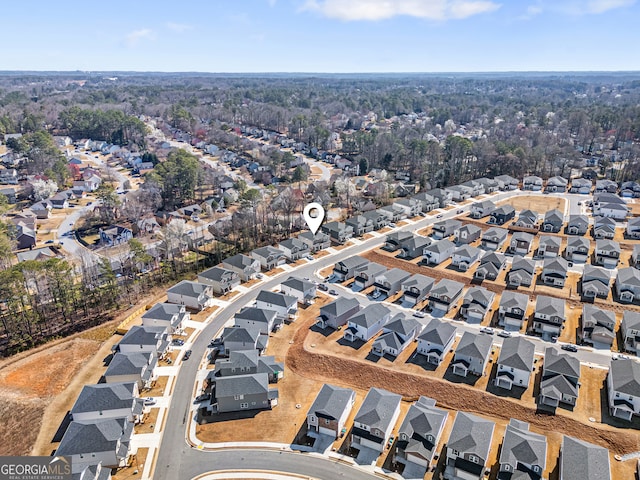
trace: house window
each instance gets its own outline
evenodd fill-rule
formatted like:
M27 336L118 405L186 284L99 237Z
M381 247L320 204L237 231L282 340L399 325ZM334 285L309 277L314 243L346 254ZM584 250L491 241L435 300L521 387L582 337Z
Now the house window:
M245 409L248 408L248 403L240 403L240 407L241 409Z
M616 398L619 398L620 395L619 392L616 392L615 395Z
M330 424L330 420L329 419L325 419L325 424L328 424L326 425Z
M474 455L470 455L469 457L469 461L473 463L479 463L479 459L478 457Z
M459 452L457 450L453 449L452 450L452 454L455 456L459 456Z
M234 400L239 401L237 400L242 400L244 399L244 395L242 394L237 394L239 395L234 395Z

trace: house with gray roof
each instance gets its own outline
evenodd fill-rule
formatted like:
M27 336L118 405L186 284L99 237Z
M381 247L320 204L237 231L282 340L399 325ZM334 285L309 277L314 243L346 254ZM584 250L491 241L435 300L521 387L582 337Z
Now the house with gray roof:
M482 233L482 229L476 225L472 224L465 224L460 227L454 231L454 236L453 241L457 244L469 244L479 239Z
M321 231L330 236L331 243L340 245L345 243L351 239L354 234L353 227L342 222L335 221L322 224Z
M358 270L354 278L354 281L352 285L352 290L357 291L363 290L373 285L377 277L385 273L387 270L385 266L373 262L369 262Z
M611 196L617 199L614 201L599 199L594 195L593 212L596 215L607 217L619 221L624 221L629 214L629 208L623 200L616 196Z
M295 277L289 277L288 279L282 282L280 288L282 293L286 295L295 297L300 305L309 305L313 303L317 293L317 287L313 282Z
M185 305L179 305L168 303L157 303L150 309L145 312L141 317L143 326L156 327L165 327L169 333L175 333L182 330L184 322L190 320L190 313L186 311Z
M595 264L610 269L616 268L619 262L621 250L618 242L613 240L605 239L596 239L595 254Z
M290 262L294 262L306 255L310 252L309 244L304 242L297 238L289 238L279 242L278 247L283 253L286 260Z
M506 290L502 292L498 312L498 324L508 331L519 331L526 318L526 313L529 299L528 295L522 293Z
M632 359L619 359L611 362L607 379L609 410L612 416L625 420L631 421L634 415L640 415L640 364Z
M611 480L609 451L602 447L571 437L564 435L560 451L559 468L559 480Z
M517 255L513 259L511 269L508 273L506 279L507 285L511 288L517 288L521 286L530 286L533 282L536 269L536 262L528 258Z
M560 353L552 347L545 348L544 362L540 384L539 403L545 405L556 408L562 404L572 406L576 404L579 391L580 365L579 359L571 355L564 353Z
M255 307L244 307L234 315L235 325L249 329L256 329L263 335L269 335L273 330L276 325L282 322L282 317L278 315L277 311L270 309Z
M464 296L461 308L460 309L460 314L467 322L480 324L491 307L496 294L480 286L475 286L468 289Z
M391 318L391 309L380 303L374 303L368 305L364 308L356 313L348 319L346 328L343 337L346 341L353 342L360 340L366 342L379 332Z
M131 422L137 423L141 419L143 411L143 401L139 397L138 385L134 382L125 382L121 383L104 383L92 385L84 385L70 411L73 421L94 421L106 418L125 418Z
M85 468L100 465L107 468L119 468L127 465L130 453L130 442L133 431L134 424L125 418L103 418L105 419L72 421L67 428L55 453L56 456L71 456L71 470L73 474L81 473Z
M541 235L539 238L539 243L537 251L537 256L540 258L550 258L557 257L560 255L562 239L560 237L552 235Z
M436 365L440 364L450 349L455 339L456 327L450 323L439 320L434 318L426 325L418 339L417 353L426 357L427 362Z
M222 267L225 269L230 270L238 274L241 281L246 282L256 277L257 274L260 273L261 267L259 260L253 258L242 254L238 254L222 260Z
M323 232L319 231L314 234L310 231L306 231L299 234L297 238L308 245L310 253L315 253L319 251L330 247L331 243L330 236Z
M393 205L400 208L404 210L405 213L408 218L413 218L422 213L422 202L419 201L413 198L402 198L394 200Z
M506 264L506 256L502 254L489 251L484 254L480 260L480 264L474 273L474 278L481 280L496 280L499 275L501 270L505 268Z
M566 316L565 311L565 301L559 298L542 295L537 295L534 316L533 328L536 333L540 333L545 338L560 335Z
M439 240L447 238L454 234L454 232L462 226L462 222L458 220L450 219L440 221L434 224L432 230L432 236L435 240Z
M240 274L235 271L228 269L215 266L204 271L198 274L198 282L204 284L211 285L213 292L219 295L223 295L229 292L241 283L241 279Z
M361 306L356 298L339 297L335 300L325 305L320 308L320 314L316 323L322 329L329 327L335 330L347 324L348 319L360 310Z
M448 411L436 407L436 401L424 396L420 396L417 402L413 403L409 409L399 429L394 461L405 465L405 471L409 470L406 465L410 464L421 467L417 469L424 477L434 459L448 416Z
M469 479L482 479L486 468L496 423L466 412L458 411L446 446L446 463L444 478L448 480Z
M392 204L392 205L385 206L378 209L378 212L386 216L389 222L393 223L407 218L406 211L402 208L398 206Z
M503 228L498 227L490 228L483 233L481 237L481 246L488 250L499 250L505 242L508 236L508 230Z
M508 478L527 478L531 480L542 480L542 475L546 468L547 442L546 436L534 433L529 430L529 424L512 418L506 428L499 461L499 471L498 478L502 479L507 478L504 474L510 475Z
M612 344L615 338L616 319L614 311L601 309L589 304L584 304L582 309L581 334L582 342L591 344L597 348L611 349Z
M223 377L262 373L268 374L269 383L275 383L284 376L284 364L281 362L276 362L274 356L261 356L256 348L251 350L240 350L230 351L227 359L217 359L215 363L215 370L212 372L214 377ZM211 378L212 383L216 378Z
M372 449L382 453L400 413L400 404L402 399L401 395L377 388L371 388L364 400L355 417L352 432L351 445L357 449L364 447Z
M260 334L260 328L252 327L231 326L233 327L225 327L221 335L222 347L220 353L223 356L229 356L231 352L256 349L261 352L267 347L269 335Z
M523 179L523 190L541 191L543 186L543 179L537 176L532 175L530 176L525 176Z
M211 406L214 412L221 413L261 409L273 409L278 403L278 389L269 387L269 377L267 373L257 373L253 374L221 377L215 379L215 401L213 398Z
M500 190L505 191L515 190L519 187L520 181L517 179L509 175L499 175L494 178L498 181Z
M555 176L548 179L545 188L545 192L550 193L566 192L568 185L568 180L559 176Z
M513 232L510 242L508 252L512 254L527 255L531 249L534 237L532 234L525 232L519 231Z
M588 230L589 226L589 221L587 216L579 214L577 215L570 215L568 220L567 225L565 230L568 235L573 235L582 236L586 234Z
M414 306L428 298L428 295L435 282L433 278L420 274L415 274L403 281L401 288L403 293L402 302L404 306Z
M521 228L532 229L538 229L538 213L528 209L520 211L518 218L514 223L514 226Z
M183 280L167 290L167 302L185 306L194 310L200 311L213 305L213 290L211 285L204 284L187 280Z
M482 177L475 180L477 183L481 184L484 188L484 193L492 193L498 191L500 187L500 183L497 179L493 179L485 177Z
M502 344L499 357L497 363L497 371L495 381L496 386L509 390L516 386L524 389L528 388L534 362L535 347L533 343L523 337L518 336L505 338Z
M400 249L404 243L414 238L415 235L411 232L405 231L396 231L398 232L393 232L387 235L385 239L385 244L383 247L384 250L390 251L394 251Z
M640 244L635 244L632 251L629 263L631 264L629 265L639 269L640 269Z
M399 258L411 259L419 257L423 255L424 248L428 246L432 243L432 240L428 237L417 235L413 235L412 237L402 242L401 243L400 251L398 254Z
M570 193L584 194L588 195L591 191L593 184L591 180L583 178L576 178L571 181Z
M265 290L261 290L256 297L256 307L264 311L268 311L272 310L276 312L276 319L283 321L294 321L298 313L298 298L281 292L273 292Z
M626 234L628 238L636 239L640 239L640 217L635 217L628 220L626 230Z
M456 202L461 202L468 199L474 195L473 188L465 185L454 185L444 188L447 192L451 193L452 200Z
M268 271L286 263L286 258L283 251L272 246L265 246L253 250L251 253L252 258L259 261L262 270Z
M464 284L459 282L443 278L432 288L429 294L429 308L433 311L446 313L456 304L464 288Z
M134 352L147 353L153 353L159 356L164 354L171 340L171 336L165 327L153 327L134 325L127 332L118 343L111 349L115 352L128 353Z
M640 298L640 270L630 267L618 269L618 270L615 282L615 292L619 302L624 303L631 303Z
M375 277L374 281L374 285L376 289L381 295L380 299L392 297L401 291L402 283L411 277L411 274L399 268L392 268Z
M616 222L611 218L603 216L595 216L594 220L593 229L593 235L595 239L613 239L615 235L616 226Z
M483 218L490 215L496 208L496 206L494 202L490 200L484 200L479 202L475 202L471 207L470 214L471 217L477 219Z
M429 212L440 207L440 201L432 195L427 192L419 192L418 194L414 195L413 199L420 201L422 204L422 212Z
M380 356L388 355L396 357L409 345L413 342L422 330L423 325L416 319L412 317L408 317L402 313L397 313L383 328L382 333L373 343L371 350L372 354Z
M338 387L328 384L324 384L318 393L313 403L307 413L307 421L308 433L313 432L329 436L336 439L340 436L354 404L356 396L355 392L351 389Z
M134 351L129 353L116 353L112 358L103 376L105 382L109 384L113 383L132 382L136 383L139 391L144 388L146 389L150 388L157 378L155 371L158 359L157 354L151 352L139 353Z
M468 245L462 245L454 250L452 256L452 260L451 264L461 271L466 271L474 264L479 260L482 250L476 247Z
M615 194L618 189L618 184L610 179L596 179L596 185L594 195L600 193L606 193Z
M567 245L564 256L569 261L576 263L586 263L589 257L591 242L587 238L581 237L569 237L567 240Z
M493 339L492 336L484 333L476 334L465 331L455 351L454 357L451 363L452 372L453 374L465 377L470 373L479 376L483 375L491 353Z
M356 255L338 262L334 265L333 274L337 281L342 282L354 278L358 271L362 270L364 268L369 264L370 261L358 255Z
M353 229L353 234L356 236L361 236L365 234L374 231L375 227L373 220L362 215L356 215L346 219L345 224Z
M76 473L72 474L72 480L112 480L111 468L103 467L101 462L96 465L92 465L86 466L80 471Z
M556 257L554 258L544 258L542 272L540 278L545 285L563 288L565 284L568 272L568 263L563 257Z
M456 247L454 243L447 239L443 239L426 246L423 250L423 262L424 262L430 265L437 265L451 258Z
M610 291L610 275L609 271L603 268L586 264L584 267L581 282L581 292L584 299L588 300L592 300L596 298L607 298Z
M624 310L621 325L621 334L623 339L624 351L633 353L637 355L640 350L640 312Z

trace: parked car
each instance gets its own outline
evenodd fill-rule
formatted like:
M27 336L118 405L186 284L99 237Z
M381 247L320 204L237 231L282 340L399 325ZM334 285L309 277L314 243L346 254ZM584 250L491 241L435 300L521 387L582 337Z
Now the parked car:
M320 289L322 291L328 291L328 286L325 284L323 283L318 285L318 289Z
M146 397L143 402L145 406L155 405L156 403L156 399L152 397Z
M625 359L627 360L631 358L628 355L620 354L615 355L615 353L612 357L613 360Z
M188 360L190 358L192 351L193 350L187 350L184 355L183 358L183 360Z
M578 347L576 345L572 344L563 344L561 347L561 349L572 352L576 352L578 351Z
M255 276L259 279L263 279L264 277L264 275L260 273L259 273Z
M509 331L501 330L498 334L498 336L505 338L511 337L511 333Z
M48 240L43 243L47 244L53 244L54 242L54 240Z
M459 209L458 211L457 209L457 214L460 214L464 212L464 211L463 209Z
M413 313L413 316L419 318L425 318L426 314L424 312L420 311L417 311Z
M383 293L379 290L377 289L373 291L371 295L371 298L375 299L379 298L382 294Z
M482 327L480 330L480 332L485 333L491 335L495 334L494 333L494 331L492 328L488 327Z
M438 218L442 218L443 214L439 214L435 217Z
M184 345L184 340L180 339L173 339L172 342L175 345L181 346Z
M331 295L337 296L338 294L338 292L334 289L332 289L327 292Z

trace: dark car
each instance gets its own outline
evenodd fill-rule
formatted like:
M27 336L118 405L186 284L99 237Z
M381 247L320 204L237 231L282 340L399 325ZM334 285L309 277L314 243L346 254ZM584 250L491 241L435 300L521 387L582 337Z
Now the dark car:
M322 290L323 291L328 291L328 287L327 285L323 283L318 285L318 289Z
M184 355L183 358L183 360L188 360L190 358L192 351L193 350L187 350Z
M206 393L200 395L195 398L195 402L200 402L208 400L211 398L211 394L210 393Z
M578 351L578 347L576 345L572 344L565 344L560 347L564 350L572 352L576 352Z
M443 214L439 214L435 217L438 218L442 218Z

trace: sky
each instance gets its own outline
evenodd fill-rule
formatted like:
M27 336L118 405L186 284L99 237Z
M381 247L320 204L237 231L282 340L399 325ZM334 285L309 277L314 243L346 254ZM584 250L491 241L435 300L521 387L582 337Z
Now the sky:
M0 70L214 72L325 72L330 73L397 72L603 71L640 71L640 0L184 0L139 0L79 1L23 0L7 2L2 9Z

